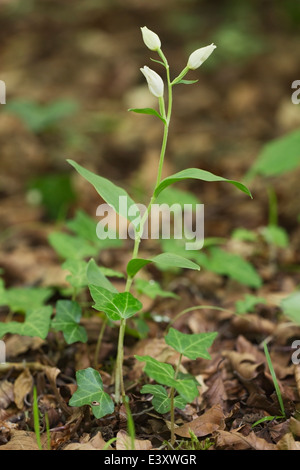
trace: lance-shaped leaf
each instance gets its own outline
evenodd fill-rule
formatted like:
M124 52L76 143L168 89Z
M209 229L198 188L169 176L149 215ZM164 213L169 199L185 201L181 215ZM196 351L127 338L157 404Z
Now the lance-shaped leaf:
M175 373L174 369L170 364L166 364L158 361L150 356L142 356L136 355L135 358L141 362L145 362L146 363L144 371L149 377L153 379L160 384L165 385L173 388L176 384L176 380L174 379Z
M116 185L107 179L96 174L86 169L72 160L67 160L75 169L78 173L90 183L104 200L108 204L120 215L130 221L136 229L139 226L140 212L135 203L124 189ZM128 211L129 207L134 214L129 216ZM120 198L122 197L125 204L120 203Z
M144 114L153 115L159 118L165 124L166 124L166 120L154 109L152 108L131 108L127 110L135 113Z
M245 185L239 182L233 180L229 180L225 178L215 175L207 171L195 168L190 168L185 170L181 171L162 180L156 189L154 195L157 196L167 187L172 184L178 182L188 179L194 179L209 182L225 182L229 183L233 185L248 195L252 198L251 192L249 190Z
M171 401L166 390L163 386L159 385L154 385L148 384L150 385L144 385L141 390L141 393L144 394L148 393L153 395L152 404L155 410L160 414L164 414L170 411L171 407ZM174 399L174 406L180 409L184 409L187 403L181 396L176 396Z
M67 344L71 344L78 341L83 342L87 342L87 334L85 328L79 324L82 314L81 308L78 303L74 301L64 300L59 300L56 304L56 315L52 323L52 327L57 331L62 331Z
M98 267L94 259L91 259L88 264L86 273L88 281L88 284L95 286L101 287L111 292L116 293L118 292L116 288L113 285L106 277L106 275L102 272L101 268Z
M179 331L171 327L168 333L165 338L166 343L173 348L178 352L184 356L190 359L194 360L200 357L206 359L211 359L208 349L212 344L218 333L214 332L194 334L186 334Z
M171 267L184 268L196 270L200 270L199 265L179 255L171 253L162 253L150 259L135 258L130 261L127 266L127 272L130 277L134 277L138 271L148 264L150 263L154 263L164 267Z
M96 310L102 311L113 321L117 321L121 319L125 319L129 318L138 312L142 307L141 302L134 297L131 293L127 292L119 293L115 294L101 287L89 285L92 298L96 302L94 306Z
M50 325L50 320L52 313L52 306L43 306L26 312L25 320L23 323L14 321L5 323L0 323L0 337L1 337L8 333L15 334L24 335L22 336L39 337L45 339L48 333Z
M113 413L114 409L114 405L111 398L103 389L103 384L102 379L98 371L97 371L92 368L87 368L76 372L76 379L78 387L74 394L72 396L69 402L70 406L78 407L86 405L91 405L94 416L98 419L106 415Z

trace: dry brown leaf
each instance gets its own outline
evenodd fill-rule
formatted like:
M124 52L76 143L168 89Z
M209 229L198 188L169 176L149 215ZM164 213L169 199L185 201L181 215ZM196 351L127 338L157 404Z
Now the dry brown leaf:
M13 401L14 403L14 387L12 383L11 383L7 380L2 380L0 383L0 409L4 409L8 407Z
M209 381L209 386L205 396L209 405L211 406L219 404L224 408L224 404L228 398L227 395L225 388L224 383L221 372L217 372Z
M292 433L288 433L283 436L283 437L277 444L277 449L282 451L285 450L300 450L300 442L296 442L293 437Z
M120 430L117 435L116 448L118 450L131 450L131 439L127 432L123 430ZM150 441L148 440L144 440L134 439L134 446L135 450L150 450L152 449L152 445Z
M11 439L6 445L0 446L0 450L38 450L38 447L35 434L34 432L16 430L12 430L11 435ZM45 433L41 438L42 447L46 449L47 441L47 437Z
M276 446L268 442L261 438L257 437L253 431L247 436L243 435L237 431L230 432L221 430L217 431L216 444L218 448L233 450L244 450L248 449L257 450L276 450Z
M260 370L263 366L263 363L257 363L255 358L252 354L246 353L240 353L233 351L225 351L223 354L224 357L228 358L231 364L233 370L238 373L241 378L248 381L253 380L258 374Z
M102 437L102 436L101 432L98 432L93 438L89 439L89 435L86 436L87 438L78 443L72 443L63 448L63 450L101 450L105 447L106 443ZM106 449L108 450L112 450L111 446L110 446Z
M221 428L224 428L224 421L225 417L220 405L214 405L211 409L207 411L202 415L191 422L187 423L182 426L175 429L175 433L179 436L183 437L190 438L190 430L198 437L206 436Z
M29 350L36 350L40 348L45 342L45 341L40 338L36 337L32 337L16 335L12 335L11 337L7 339L5 343L6 345L6 354L8 358L14 358L21 354L25 353Z
M258 334L268 336L272 334L275 328L275 324L269 320L260 317L254 314L245 314L242 316L235 316L232 320L232 325L236 331L245 335L246 336L253 334Z
M31 391L33 383L33 379L29 369L27 368L19 375L14 384L14 399L15 403L19 409L22 409L24 405L24 399L29 392Z
M291 417L290 420L290 430L293 435L299 438L300 436L300 421L297 420L293 417Z

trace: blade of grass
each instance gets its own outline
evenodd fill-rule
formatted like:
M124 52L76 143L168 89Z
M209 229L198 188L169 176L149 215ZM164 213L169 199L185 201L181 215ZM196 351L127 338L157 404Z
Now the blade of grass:
M37 443L39 450L42 450L40 430L39 415L38 403L37 396L37 391L35 386L34 385L33 392L33 411L34 425L34 429L36 437Z
M126 395L125 401L125 405L127 417L127 427L128 433L130 437L131 445L131 449L129 450L135 450L135 428L133 419L129 405L129 399Z
M278 400L280 407L281 412L284 418L285 417L286 417L283 401L281 393L277 379L273 365L271 359L266 342L264 342L263 345L266 358L268 365L273 381Z

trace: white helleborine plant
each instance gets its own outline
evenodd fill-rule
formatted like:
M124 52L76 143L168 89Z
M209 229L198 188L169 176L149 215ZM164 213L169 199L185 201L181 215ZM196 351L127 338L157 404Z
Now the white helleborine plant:
M155 51L159 50L161 47L161 42L159 37L157 34L150 30L145 26L141 28L141 29L143 40L145 44L150 50Z
M159 98L163 97L164 91L164 83L162 79L159 74L158 74L147 66L144 66L144 67L140 69L147 81L148 86L150 91L155 97Z
M188 60L187 67L192 70L194 70L200 67L204 62L212 53L215 49L217 47L213 44L210 45L199 49L198 49L191 54Z

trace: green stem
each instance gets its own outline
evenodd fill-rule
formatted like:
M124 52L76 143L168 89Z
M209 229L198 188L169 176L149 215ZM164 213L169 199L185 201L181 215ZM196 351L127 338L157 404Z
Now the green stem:
M154 194L161 181L163 165L166 152L170 119L171 119L172 105L172 87L170 79L169 65L166 58L161 50L158 50L158 54L163 60L166 70L168 89L168 108L166 114L164 98L163 97L159 98L159 109L162 116L165 120L163 137L159 161L157 177L155 186L152 197L139 225L139 230L136 234L135 238L133 251L131 259L137 258L144 227L152 206L156 198ZM122 392L122 396L124 401L125 393L123 379L123 358L124 338L126 323L125 319L122 319L120 325L118 345L118 349L116 367L115 390L115 401L120 403L120 391ZM129 292L133 283L134 277L128 276L125 287L125 292Z
M98 359L101 346L103 337L108 321L107 317L106 316L103 320L100 330L97 342L94 359L94 365L95 369L97 369L98 363Z
M272 186L269 186L267 190L268 194L269 208L269 226L278 226L278 208L276 192Z
M173 386L170 391L170 395L171 407L170 411L171 425L171 445L174 446L175 442L175 411L174 400L175 390ZM177 378L182 359L182 354L180 354L179 360L176 369L174 377L174 380L178 379Z

